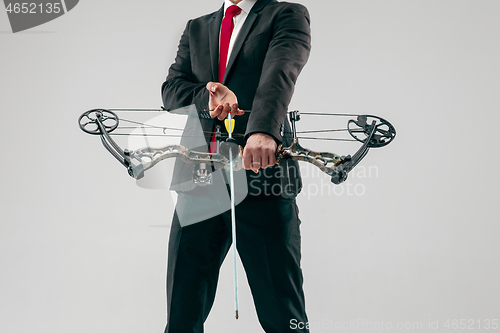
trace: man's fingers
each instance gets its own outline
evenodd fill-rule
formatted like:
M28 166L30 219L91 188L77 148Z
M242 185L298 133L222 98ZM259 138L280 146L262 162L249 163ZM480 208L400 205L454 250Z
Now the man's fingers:
M246 170L251 170L257 173L261 165L260 158L256 155L254 155L250 149L244 149L243 156L243 165Z
M276 150L274 147L270 146L265 146L267 147L262 147L260 151L261 166L259 167L263 168L263 169L276 164Z
M251 164L250 168L254 173L258 173L258 170L262 167L262 163L260 157L261 156L256 155L252 155L252 160L250 164Z
M226 118L228 113L231 112L233 116L240 115L244 114L244 111L239 109L236 95L230 90L225 86L220 83L214 82L209 82L205 85L210 94L209 99L209 109L211 110L210 115L213 117L217 117L220 121ZM222 106L222 110L218 109Z
M217 83L212 82L208 82L206 86L206 89L210 91L210 93L215 93L217 91L218 87Z
M268 166L272 166L276 164L276 150L271 150L273 151L269 153L271 154L268 154Z
M263 169L269 166L269 158L266 152L262 152L262 154L260 156L261 164L257 166Z
M213 118L218 117L223 110L223 106L221 105L219 105L219 106L209 112L211 117Z
M243 110L239 110L238 108L238 104L236 103L230 106L230 104L229 103L225 103L222 107L222 111L217 116L219 120L223 120L227 118L230 112L233 117L236 115L241 115L245 112Z
M231 107L231 113L234 117L236 115L240 116L238 115L243 115L244 113L244 111L238 108L238 104L236 103L234 103Z
M252 164L251 170L255 172L253 173L258 173L259 168L261 168L261 163L257 161L253 161ZM263 166L262 168L264 168Z
M275 151L271 149L265 149L259 148L261 149L245 149L243 156L243 165L246 170L251 170L257 173L260 168L264 169L275 164L276 164Z
M227 116L230 111L231 111L231 106L230 108L229 103L225 103L223 106L219 106L219 108L222 107L222 111L220 113L217 117L219 120L224 120Z
M213 110L209 112L211 117L213 118L217 117L219 120L223 120L228 117L227 116L230 111L233 116L237 115L239 116L244 114L246 112L243 110L239 109L237 104L233 104L233 106L229 107L229 104L225 103L228 105L220 105Z
M276 164L276 143L272 137L266 134L260 133L252 134L248 140L243 153L243 164L245 169L250 169L256 172L261 168L263 169Z
M243 165L246 170L250 170L252 165L252 156L248 149L245 148L243 152Z

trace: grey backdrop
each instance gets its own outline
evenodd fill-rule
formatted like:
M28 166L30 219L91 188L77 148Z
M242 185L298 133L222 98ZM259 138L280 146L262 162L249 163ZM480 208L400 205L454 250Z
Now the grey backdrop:
M370 152L344 187L332 189L328 177L303 164L306 187L298 198L302 227L306 303L310 321L317 331L375 331L377 327L404 330L445 331L446 320L465 319L469 328L484 328L488 320L500 319L498 195L500 76L500 1L451 1L336 1L302 0L311 12L313 44L311 57L298 82L291 110L378 114L391 121L399 132L394 142L385 148ZM166 248L173 203L168 191L140 189L95 137L87 135L77 128L77 117L89 108L160 107L160 86L175 55L178 41L187 20L218 9L222 1L110 1L84 0L65 16L23 33L11 34L5 11L0 9L0 100L1 120L0 332L60 332L162 332L165 321L165 287ZM240 321L234 320L231 263L228 259L223 267L216 303L206 325L206 332L261 332L248 288L240 266ZM343 153L353 152L357 145L308 141L304 146ZM318 128L331 125L323 118L302 118L299 128ZM333 126L343 125L346 119L331 119Z

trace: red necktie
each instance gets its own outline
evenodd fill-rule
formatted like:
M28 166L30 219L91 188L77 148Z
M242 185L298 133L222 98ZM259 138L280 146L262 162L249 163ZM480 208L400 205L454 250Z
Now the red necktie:
M241 8L235 5L231 5L233 6L228 7L221 26L220 41L219 66L219 81L221 84L225 73L228 55L228 51L232 32L234 28L233 18L241 12Z
M231 36L234 26L233 18L241 12L241 8L235 5L232 5L226 9L226 12L221 24L220 41L219 64L218 80L221 84L224 77L227 63L228 52ZM210 143L209 152L212 153L216 151L216 137L214 132Z

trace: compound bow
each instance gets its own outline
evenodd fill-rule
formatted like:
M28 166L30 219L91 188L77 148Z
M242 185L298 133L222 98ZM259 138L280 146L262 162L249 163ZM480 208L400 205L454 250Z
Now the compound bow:
M292 127L291 133L282 133L292 135L292 144L286 147L279 146L276 153L277 161L289 159L311 163L330 176L333 184L340 184L346 180L349 172L365 157L370 148L377 148L386 146L395 138L396 132L394 127L386 120L377 116L369 115L336 114L320 113L302 113L309 115L327 115L356 117L356 119L348 119L347 129L335 130L321 130L297 132L295 123L300 120L300 111L290 111L289 116ZM212 165L217 169L223 168L229 169L230 161L228 151L232 149L234 171L242 168L242 158L241 147L238 151L231 142L225 141L221 142L218 151L213 153L193 151L181 145L166 145L158 148L146 147L134 150L122 149L111 137L113 131L118 128L120 120L114 111L165 111L163 110L137 109L93 109L82 114L78 120L80 128L87 133L100 136L103 145L128 171L129 175L136 179L142 178L145 172L161 161L170 158L181 158L184 162L197 165L203 165L202 169L196 169L195 182L202 185L210 182L210 177L204 165ZM302 147L299 143L299 139L337 140L344 141L360 141L362 145L355 154L344 156L328 152L318 152ZM330 132L332 131L347 131L353 139L343 139L300 137L296 134L307 133ZM124 120L135 124L158 128L159 127L133 121ZM202 111L200 116L210 117L208 111ZM166 130L173 128L161 127L166 136ZM220 131L217 137L220 142Z

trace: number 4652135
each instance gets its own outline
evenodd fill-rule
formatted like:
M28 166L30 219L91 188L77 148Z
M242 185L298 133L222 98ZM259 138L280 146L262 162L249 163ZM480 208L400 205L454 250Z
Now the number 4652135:
M43 13L50 14L52 13L57 14L61 12L61 3L47 3L43 4L43 3L38 4L34 3L9 3L6 9L7 13L13 13L17 14L21 13L26 14L32 14Z

